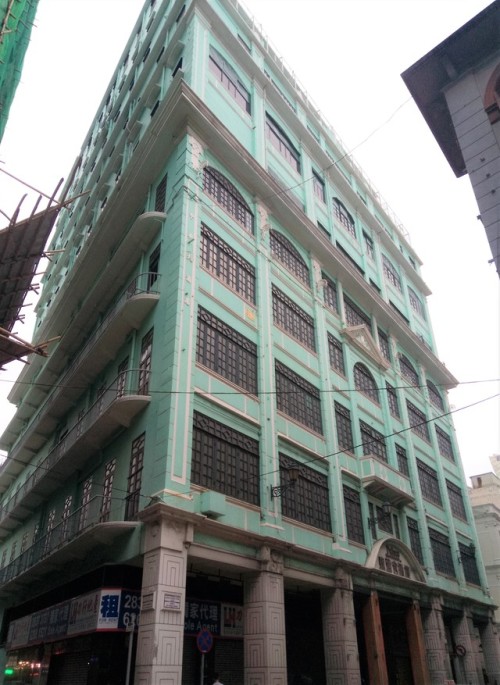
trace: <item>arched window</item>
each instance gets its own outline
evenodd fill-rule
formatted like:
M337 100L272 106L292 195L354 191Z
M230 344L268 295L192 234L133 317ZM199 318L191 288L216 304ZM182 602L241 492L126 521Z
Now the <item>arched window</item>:
M429 398L432 404L434 404L438 409L444 410L444 403L442 397L437 388L431 380L427 381L427 386L429 394Z
M364 394L379 405L379 395L376 383L371 373L366 366L358 362L354 366L354 376L355 388Z
M221 205L227 213L231 216L246 230L252 234L254 230L253 223L254 218L249 206L241 194L233 184L221 173L213 167L208 166L204 168L203 189L210 196L215 199L217 203Z
M309 269L301 255L291 242L282 234L274 230L270 230L270 243L272 255L292 273L300 280L309 287L310 285L310 276Z
M333 199L333 208L335 216L345 229L355 238L356 238L355 222L352 216L341 201L335 197Z
M415 368L408 358L404 355L400 354L399 362L400 364L400 370L402 375L411 385L415 386L419 386L419 377L417 372Z

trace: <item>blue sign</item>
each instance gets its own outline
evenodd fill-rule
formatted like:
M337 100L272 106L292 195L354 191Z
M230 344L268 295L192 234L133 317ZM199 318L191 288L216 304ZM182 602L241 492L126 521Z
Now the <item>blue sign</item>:
M202 654L206 654L212 649L214 640L212 635L210 631L206 629L202 629L198 634L196 638L196 641L198 649Z

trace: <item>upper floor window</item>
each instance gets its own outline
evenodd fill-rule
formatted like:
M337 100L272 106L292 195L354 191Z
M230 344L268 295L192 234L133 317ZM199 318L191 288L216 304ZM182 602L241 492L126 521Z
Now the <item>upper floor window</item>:
M359 420L363 452L364 456L373 455L379 459L387 463L388 459L387 458L385 439L384 435L379 432L365 422L361 420Z
M211 46L209 54L209 64L210 70L241 108L249 114L251 111L251 101L250 94L238 77L235 71L227 61L215 48Z
M327 307L338 313L337 287L335 283L322 272L322 278L324 282L323 288L324 300Z
M231 216L248 232L253 233L253 214L245 200L241 194L237 189L226 177L213 167L208 166L203 169L203 187L204 191L221 205L227 213Z
M409 401L407 399L407 407L409 423L412 431L429 443L430 439L427 419L424 413Z
M424 305L421 299L417 294L412 288L408 286L409 301L412 308L421 318L425 320L425 310Z
M244 259L224 241L202 223L201 232L201 263L204 268L243 298L255 304L255 286L256 282L255 269L249 262Z
M375 260L375 253L374 244L373 240L367 233L363 232L363 236L365 244L365 250L368 257L370 259L373 261Z
M335 401L335 415L337 434L338 444L340 449L353 452L352 424L350 411L346 407Z
M388 335L379 328L378 330L379 346L381 352L384 358L389 362L391 362L391 352L389 339Z
M320 394L318 389L303 378L277 360L275 366L277 409L311 430L323 434Z
M436 571L456 578L456 574L453 561L450 543L447 536L429 527L429 534L434 563Z
M459 487L447 479L446 480L446 486L451 510L453 515L463 520L467 520L467 516L464 503L462 491Z
M139 366L138 394L143 395L147 395L149 391L149 384L151 372L153 336L153 328L143 337L141 344L141 348Z
M371 329L371 321L369 316L364 312L349 298L344 294L344 301L345 317L347 325L350 326L366 325L370 331Z
M440 427L436 425L435 427L436 435L438 446L439 451L442 456L453 462L455 461L453 449L452 442L449 436Z
M424 561L421 541L419 528L418 523L414 518L407 517L407 522L410 545L411 550L415 555L419 562L423 565Z
M311 350L315 351L315 331L313 318L297 305L273 284L272 289L273 317L274 323Z
M310 283L310 275L308 267L298 251L290 241L282 234L274 230L270 230L270 243L272 255L279 261L293 274L300 280L309 287Z
M462 564L464 575L466 582L481 586L480 576L475 556L475 546L472 544L466 545L459 542L458 547L459 545L460 560Z
M392 385L387 382L386 385L387 395L389 407L391 415L400 418L400 411L398 398L396 389Z
M167 180L167 174L165 174L159 183L156 189L155 194L155 199L154 208L156 212L165 212L166 202Z
M245 337L203 308L199 306L198 317L197 348L197 361L221 376L252 394L257 395L257 346Z
M324 203L326 201L325 188L325 184L323 180L317 172L313 171L313 176L312 178L314 195L320 200Z
M396 269L390 260L384 255L382 255L383 269L385 277L397 290L402 291L402 286L400 277Z
M354 366L354 374L355 388L375 402L379 405L379 392L374 378L366 366L358 362Z
M360 497L360 493L344 484L343 488L344 504L347 532L348 539L363 544L365 543Z
M417 467L420 485L421 485L422 496L429 501L442 507L442 499L437 475L436 471L417 458Z
M287 135L281 127L270 115L266 113L266 135L271 143L295 170L299 173L301 169L300 162L300 154Z
M283 515L324 530L331 531L331 525L328 489L328 480L326 475L300 463L284 454L280 454L280 483L285 485L288 481L288 474L291 467L298 469L298 479L290 496L281 497L281 507Z
M327 333L328 341L329 353L330 365L337 371L343 375L345 375L345 368L343 350L343 345L339 340L329 333Z
M429 395L429 398L432 404L438 408L444 411L444 404L443 399L440 393L435 385L432 381L427 381L427 387Z
M258 441L211 418L195 411L193 418L191 482L252 504L258 505L260 484L259 475L259 445Z
M408 358L404 355L400 353L399 360L400 370L403 377L413 386L418 387L419 385L419 377L417 372L415 368Z
M338 198L334 197L333 200L333 208L334 214L343 227L346 229L349 234L356 238L356 232L354 219L345 206Z
M398 464L398 468L400 472L404 475L408 477L410 476L409 469L408 459L406 451L402 446L396 444L396 453Z
M145 441L145 432L132 442L127 488L125 519L129 520L137 514L140 508L140 494L142 483L142 475L144 459Z

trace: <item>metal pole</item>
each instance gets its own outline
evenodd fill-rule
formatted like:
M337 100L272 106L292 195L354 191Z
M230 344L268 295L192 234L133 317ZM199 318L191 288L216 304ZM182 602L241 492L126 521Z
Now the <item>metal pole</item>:
M126 674L125 685L129 685L130 681L131 669L132 653L134 637L135 621L135 617L136 616L132 615L133 620L131 624L127 627L127 631L129 631L129 639L127 661L127 667Z
M201 661L201 670L200 681L200 685L204 685L204 668L205 654L206 653L202 652Z

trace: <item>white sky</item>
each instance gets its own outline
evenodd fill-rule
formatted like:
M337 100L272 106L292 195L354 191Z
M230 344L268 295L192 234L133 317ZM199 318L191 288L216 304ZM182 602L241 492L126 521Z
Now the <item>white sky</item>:
M458 439L467 476L491 471L489 455L500 454L500 399L481 401L500 392L500 282L493 265L488 264L491 255L468 178L456 179L402 81L399 74L489 4L486 0L246 0L245 4L324 115L409 231L412 243L424 263L423 276L433 292L428 301L440 357L462 384L450 393ZM21 80L0 149L0 166L50 195L60 177L67 176L141 8L143 0L41 0ZM0 210L10 215L26 189L0 172ZM20 367L13 364L0 374L0 433L14 412L5 400ZM30 333L20 327L15 331L29 339ZM7 222L0 216L0 228ZM32 208L28 197L25 208Z

